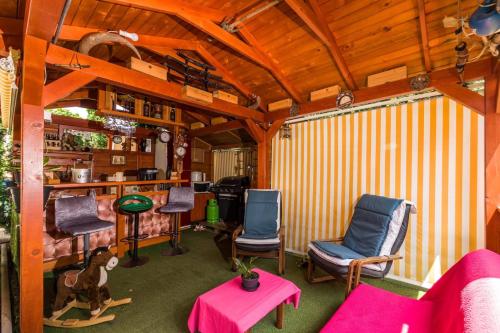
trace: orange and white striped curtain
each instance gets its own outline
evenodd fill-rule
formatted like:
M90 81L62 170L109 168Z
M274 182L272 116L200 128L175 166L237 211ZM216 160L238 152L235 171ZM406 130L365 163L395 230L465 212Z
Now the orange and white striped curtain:
M484 246L484 118L466 107L446 97L439 97L412 103L291 125L292 138L284 141L275 135L273 142L272 186L281 190L283 194L283 218L286 225L286 246L288 250L304 253L310 240L331 238L344 235L356 201L364 192L411 200L417 204L418 214L411 217L407 237L400 251L404 259L396 262L391 273L396 278L422 284L433 283L445 271L467 252Z

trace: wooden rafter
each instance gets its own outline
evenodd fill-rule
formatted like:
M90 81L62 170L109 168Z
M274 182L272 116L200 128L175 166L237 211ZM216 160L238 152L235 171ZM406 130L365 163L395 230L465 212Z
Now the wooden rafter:
M165 47L179 49L192 50L196 50L199 42L192 40L181 39L166 37L144 35L140 34L138 42L131 42L136 46L146 46ZM64 25L61 31L59 38L60 40L73 41L78 41L84 36L93 32L104 31L100 29Z
M273 76L298 103L301 100L300 95L295 87L287 80L282 72L275 63L259 46L255 38L248 33L244 35L244 29L241 29L242 35L250 46L239 39L235 36L221 28L217 23L221 22L225 15L223 12L218 13L222 16L215 20L213 15L208 16L205 12L206 7L202 9L181 1L171 1L149 0L145 1L139 0L107 0L110 2L123 5L127 5L139 8L166 13L166 14L173 15L192 25L235 51L268 70Z
M45 107L57 101L58 100L67 96L76 90L96 79L97 76L77 71L69 73L45 86L43 90L43 106Z
M296 102L301 102L301 96L299 92L296 88L285 76L281 69L275 64L278 62L271 58L270 58L269 54L265 52L254 36L250 33L246 27L242 27L239 31L240 35L261 54L264 59L266 59L266 67L272 75L278 82L290 95Z
M243 123L239 120L233 120L235 121L231 121L224 123L222 123L206 127L193 130L190 131L190 136L193 137L202 137L207 135L219 133L238 129L245 128L244 127Z
M443 80L437 80L432 83L433 87L440 91L444 94L448 96L483 115L484 115L485 111L484 98L483 96L464 87L463 87L455 82L447 82Z
M43 39L47 41L51 40L55 33L59 19L62 13L65 2L65 0L53 0L49 1L43 0L32 0L27 2L24 19L24 26L23 30L25 35L29 35Z
M245 119L246 128L254 140L258 143L265 141L266 137L265 135L265 131L251 119Z
M185 21L229 47L258 64L263 66L264 62L261 56L251 47L230 33L221 28L216 22L221 22L225 16L223 12L216 11L205 7L202 9L182 1L140 0L109 0L108 2L140 8L164 13L175 16ZM208 12L216 12L220 15L208 15Z
M10 35L22 35L23 31L23 20L19 19L12 18L6 17L0 17L0 32L1 34Z
M167 0L169 1L161 0L106 0L106 2L132 7L166 13L173 15L192 15L216 22L221 22L226 16L226 12L207 7L200 8L200 7L182 0Z
M183 96L179 85L162 80L143 73L125 68L102 60L51 44L47 53L46 62L50 64L68 64L75 60L75 55L78 55L78 60L81 65L89 65L89 68L70 68L73 70L78 70L88 74L95 75L98 80L118 86L144 93L171 100L183 104L238 118L250 118L262 122L264 118L263 113L217 99L212 104L201 104L196 101Z
M314 13L317 18L319 26L312 31L321 29L320 30L324 31L324 40L318 35L329 51L348 88L351 90L357 90L358 88L354 79L341 52L336 40L329 26L325 16L323 13L317 0L308 0ZM313 19L305 19L305 17L309 15L307 12L300 11L300 3L296 0L287 0L287 2L297 14L302 13L302 16L299 15L309 27L312 30L316 25Z
M250 87L249 87L235 76L221 63L203 46L201 44L197 46L197 51L201 57L205 59L210 64L217 68L217 69L223 77L225 81L226 81L232 85L241 93L248 98L252 95L252 91ZM266 111L265 103L261 100L259 107L262 111Z
M279 120L274 121L269 129L267 130L266 135L266 139L268 140L272 140L272 139L276 134L284 123L285 121L285 119L277 119Z
M353 92L355 105L365 103L376 101L381 99L403 95L412 92L408 79L404 79L373 87L359 89ZM299 114L303 115L336 108L336 96L331 97L312 102L300 104L299 109ZM483 77L491 72L491 60L487 59L472 63L467 65L465 72L465 80L471 80ZM434 88L435 82L450 84L458 82L456 71L451 68L430 72L431 81L430 86ZM289 110L280 110L265 114L266 122L271 122L279 119L283 119L289 117Z
M232 85L248 98L252 92L248 86L239 80L214 57L208 51L199 41L172 38L155 36L143 35L139 34L139 39L134 45L148 49L160 55L168 55L176 57L175 49L179 49L195 51L207 61L214 66L227 82ZM86 28L65 25L62 29L59 39L64 40L78 41L86 34L99 31L98 29ZM261 110L265 110L264 104L261 102Z
M419 19L420 31L422 47L424 59L425 70L429 73L432 69L430 57L429 43L427 26L426 21L425 5L424 0L417 0L418 5Z
M187 110L182 110L191 117L202 123L206 125L210 125L210 117L203 115L199 113Z

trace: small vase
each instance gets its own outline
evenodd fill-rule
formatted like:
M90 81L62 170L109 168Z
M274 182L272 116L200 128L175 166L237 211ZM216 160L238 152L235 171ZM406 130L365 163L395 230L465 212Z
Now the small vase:
M241 275L242 282L241 284L243 289L250 292L257 290L260 284L258 280L259 280L259 276L258 273L254 272L253 273L253 277L247 279L242 276Z

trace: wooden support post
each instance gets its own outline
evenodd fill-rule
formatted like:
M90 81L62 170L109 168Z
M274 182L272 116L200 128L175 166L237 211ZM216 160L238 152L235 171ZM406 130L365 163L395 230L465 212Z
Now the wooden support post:
M497 102L500 86L499 79L497 75L486 76L485 89L485 184L485 197L486 247L491 250L500 253L500 212L498 208L500 205L500 114L496 112L496 100Z
M268 161L269 163L268 154L268 147L267 142L269 140L265 139L257 144L258 149L257 154L257 187L261 189L269 188L268 167Z
M22 179L21 184L20 219L20 332L41 333L43 326L43 191L44 110L43 105L43 91L46 45L47 41L26 35L24 42L24 56L22 64L21 121L21 171Z

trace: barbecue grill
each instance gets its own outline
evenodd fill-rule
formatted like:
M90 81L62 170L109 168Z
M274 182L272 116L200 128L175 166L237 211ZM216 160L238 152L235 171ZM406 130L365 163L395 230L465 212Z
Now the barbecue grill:
M222 178L209 190L215 194L219 205L220 219L226 223L235 224L242 224L243 222L245 202L244 201L244 193L250 186L250 179L246 176L233 176Z

